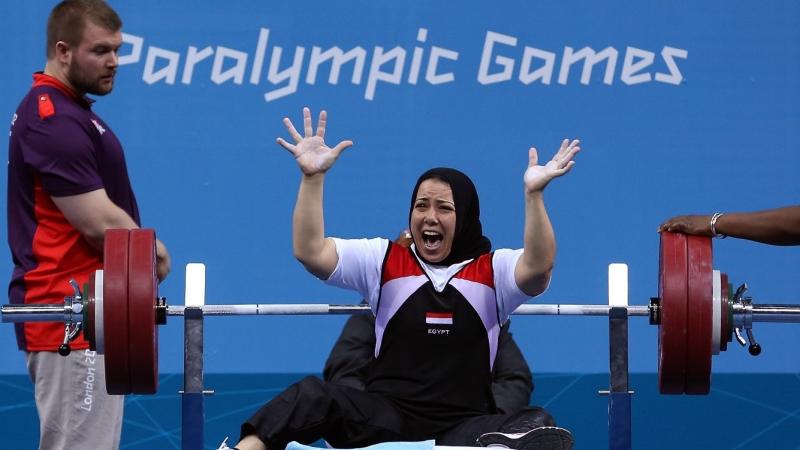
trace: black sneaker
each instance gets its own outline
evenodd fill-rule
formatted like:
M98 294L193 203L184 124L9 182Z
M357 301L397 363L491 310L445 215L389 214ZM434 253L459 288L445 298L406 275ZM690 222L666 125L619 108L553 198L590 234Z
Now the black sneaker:
M520 450L570 450L573 446L574 440L570 432L564 428L547 426L535 428L525 433L506 433L496 432L486 433L480 436L477 440L477 444L483 447L496 447Z

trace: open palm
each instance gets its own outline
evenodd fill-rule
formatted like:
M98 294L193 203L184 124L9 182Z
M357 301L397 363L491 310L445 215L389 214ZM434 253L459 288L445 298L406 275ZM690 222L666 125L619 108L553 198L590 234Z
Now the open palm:
M524 181L527 192L533 192L542 191L552 179L559 177L571 170L575 163L574 156L580 151L579 140L574 140L564 139L559 149L552 159L544 165L538 165L538 154L536 148L533 147L529 149L529 165L524 175Z
M301 136L292 123L290 119L284 117L283 122L295 144L291 144L282 138L277 138L277 142L294 156L303 174L309 176L327 172L345 148L352 146L353 142L349 140L342 141L333 148L328 147L324 141L327 117L326 111L321 111L319 116L316 134L313 130L310 108L304 107L303 112L304 136Z

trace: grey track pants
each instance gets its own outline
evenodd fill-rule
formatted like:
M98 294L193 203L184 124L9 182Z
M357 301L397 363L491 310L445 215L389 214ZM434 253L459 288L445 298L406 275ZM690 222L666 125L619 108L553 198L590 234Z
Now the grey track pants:
M119 447L123 413L124 396L108 395L106 391L104 364L103 356L88 350L74 350L66 358L54 352L34 352L26 353L27 368L35 389L35 400L40 422L40 450L93 449L114 450Z

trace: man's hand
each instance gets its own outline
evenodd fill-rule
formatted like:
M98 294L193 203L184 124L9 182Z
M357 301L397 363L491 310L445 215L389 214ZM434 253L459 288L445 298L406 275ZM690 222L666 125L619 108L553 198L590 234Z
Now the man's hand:
M163 281L167 276L171 270L171 258L165 246L161 241L157 239L156 242L156 255L157 259L156 266L156 272L159 282Z
M349 140L342 141L331 149L324 143L327 115L325 110L321 111L318 121L316 134L313 133L311 114L309 108L305 107L303 111L304 136L299 135L289 118L284 118L283 122L296 145L293 145L281 138L277 138L277 143L290 152L295 158L304 175L309 176L327 172L345 148L352 146L353 142Z
M537 150L533 147L529 149L529 165L524 175L524 180L526 193L542 192L550 181L567 173L575 165L574 156L580 151L579 140L572 140L564 139L558 151L549 162L547 162L544 166L538 165L538 155Z
M399 245L403 247L410 247L413 242L413 239L409 229L403 229L394 241L394 243Z
M711 216L705 215L685 215L681 216L676 216L665 221L658 227L658 232L664 231L681 233L704 236L712 236L710 225Z

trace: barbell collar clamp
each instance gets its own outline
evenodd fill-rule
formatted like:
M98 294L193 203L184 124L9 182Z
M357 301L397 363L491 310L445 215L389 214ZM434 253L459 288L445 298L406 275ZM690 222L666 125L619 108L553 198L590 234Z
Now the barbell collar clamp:
M57 350L60 355L66 357L71 353L71 349L69 342L73 341L78 335L82 328L83 314L83 308L84 306L82 294L79 286L76 280L70 278L69 283L73 290L73 296L66 296L64 299L64 337L62 343ZM74 316L80 317L80 320L75 320Z
M756 341L753 333L752 328L747 328L746 331L750 344L748 348L748 352L753 356L758 356L761 352L761 346Z
M737 341L741 346L745 346L746 344L746 340L742 337L741 333L741 329L737 327L737 328L734 329L734 334Z
M651 297L649 304L649 325L659 325L661 322L661 299L657 297Z
M66 321L65 324L64 338L61 344L58 349L58 353L62 356L68 356L71 352L71 348L68 343L72 341L77 337L79 333L82 329L82 322Z
M733 309L734 327L745 329L752 328L754 316L754 306L751 298L747 297L738 300L734 300L732 304Z
M65 321L69 323L72 322L78 322L82 321L83 307L84 306L83 299L79 286L76 280L70 278L69 283L73 290L73 295L64 297L64 310L66 314ZM81 320L73 320L73 315L81 316Z
M166 297L158 297L156 300L155 310L156 320L156 325L165 325L167 322L167 309L168 309Z

